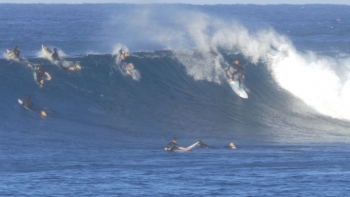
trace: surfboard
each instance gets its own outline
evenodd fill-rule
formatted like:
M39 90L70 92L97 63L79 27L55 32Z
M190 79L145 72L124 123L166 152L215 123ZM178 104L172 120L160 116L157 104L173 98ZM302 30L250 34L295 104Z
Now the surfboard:
M16 57L14 53L12 52L14 51L11 51L7 49L6 48L6 53L9 58L17 61L20 61L20 59Z
M69 70L70 71L75 71L83 69L79 63L75 63L70 61L67 61L61 58L58 59L60 60L53 60L52 57L51 58L53 52L48 48L42 44L42 50L46 58L52 62L50 63L52 63L62 68L65 68Z
M52 53L51 50L49 50L46 46L42 45L42 50L46 57L50 60L52 60L51 57Z
M22 104L25 103L20 99L18 99L18 103L26 109L32 112L36 112L35 111L29 108ZM41 116L46 117L47 115L45 111L41 110L39 113Z
M179 149L173 151L177 152L186 152L191 151L191 149L198 145L199 142L198 141L193 144L187 147L188 150L181 150Z
M33 110L29 108L22 104L25 103L20 99L18 99L18 103L26 109L30 111L34 111Z
M239 88L239 82L237 81L232 80L228 80L228 82L232 89L236 94L242 98L246 99L248 98L248 94L246 92L243 87Z

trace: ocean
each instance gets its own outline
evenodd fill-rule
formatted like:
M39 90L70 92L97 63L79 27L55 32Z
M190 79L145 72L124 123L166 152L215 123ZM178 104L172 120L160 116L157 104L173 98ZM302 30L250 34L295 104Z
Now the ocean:
M0 196L349 196L350 174L350 111L350 6L340 5L198 5L174 4L0 4L0 47L3 51L0 60ZM227 82L225 70L237 58L245 69L244 88L250 96L243 100L233 92ZM72 71L59 67L45 58L40 45L58 49L59 56L67 62L81 65L82 70ZM165 152L164 147L176 136L180 145L186 147L199 140L213 147L208 149L196 148L189 152ZM41 88L34 82L32 70L26 64L41 65L53 77ZM132 77L121 71L118 52L120 48L130 52L125 61L134 65ZM29 94L36 110L44 110L48 117L43 117L20 106L16 99L23 99ZM22 61L14 61L8 57L5 50L19 45ZM224 149L232 141L238 149Z

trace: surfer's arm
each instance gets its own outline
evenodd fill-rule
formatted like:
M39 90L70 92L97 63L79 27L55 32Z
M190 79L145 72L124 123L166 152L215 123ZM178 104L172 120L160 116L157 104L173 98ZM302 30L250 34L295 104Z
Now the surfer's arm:
M227 76L231 77L232 76L230 72L230 71L229 67L226 72Z

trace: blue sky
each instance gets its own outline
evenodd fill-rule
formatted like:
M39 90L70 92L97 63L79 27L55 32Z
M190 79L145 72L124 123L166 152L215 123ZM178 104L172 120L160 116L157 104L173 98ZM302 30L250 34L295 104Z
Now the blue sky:
M350 0L0 0L0 3L136 3L140 4L151 3L177 3L198 4L343 4L350 5Z

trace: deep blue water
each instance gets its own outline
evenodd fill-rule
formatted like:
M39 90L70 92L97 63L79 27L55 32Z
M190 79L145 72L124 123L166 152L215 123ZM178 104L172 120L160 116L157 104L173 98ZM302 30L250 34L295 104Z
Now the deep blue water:
M0 47L3 51L0 61L0 196L221 196L347 196L349 192L349 130L350 68L350 30L350 6L320 5L276 5L272 6L238 5L197 6L191 5L144 5L110 4L56 5L34 4L28 5L0 4ZM243 85L250 97L246 100L239 98L230 88L225 79L224 68L235 59L240 59L245 68L246 78ZM52 79L41 88L34 82L32 72L24 63L11 60L6 57L5 48L12 49L16 44L20 47L22 59L33 64L42 63L46 71L52 75ZM40 54L42 44L51 48L56 47L65 60L82 64L82 71L69 72L54 65ZM137 80L122 74L117 66L115 51L119 46L124 46L131 54L127 61L133 63L141 77ZM209 149L195 149L188 153L167 153L163 148L176 135L180 145L187 146L200 139L217 148ZM16 99L23 98L30 94L36 108L45 110L49 116L44 118L19 106ZM222 149L230 142L235 142L237 150Z

